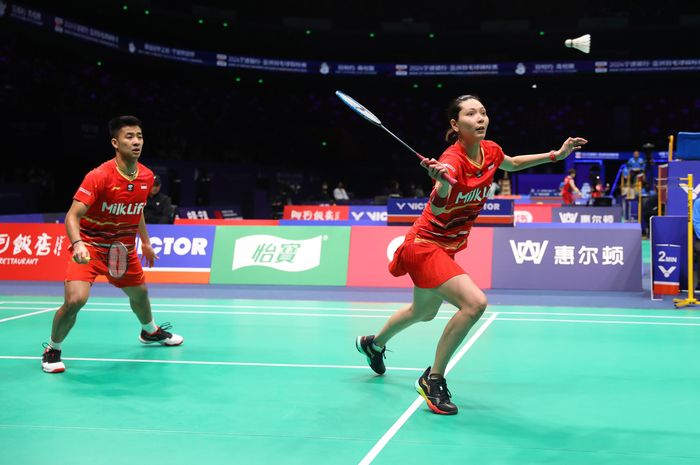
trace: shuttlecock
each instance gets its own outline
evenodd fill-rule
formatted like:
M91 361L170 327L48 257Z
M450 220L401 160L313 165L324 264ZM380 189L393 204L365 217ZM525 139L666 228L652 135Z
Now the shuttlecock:
M578 50L584 53L589 53L590 49L591 38L590 34L587 34L574 39L569 39L565 40L565 46L569 48L573 48Z

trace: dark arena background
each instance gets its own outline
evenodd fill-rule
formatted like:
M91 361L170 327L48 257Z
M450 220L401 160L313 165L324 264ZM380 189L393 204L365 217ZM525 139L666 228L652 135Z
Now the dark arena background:
M156 459L172 464L291 464L318 461L329 464L460 463L499 464L700 464L699 333L695 247L700 241L700 187L700 2L415 2L409 1L299 2L62 1L0 1L0 138L4 159L0 183L0 464L117 464ZM356 336L379 331L390 316L413 299L411 277L393 277L387 267L414 221L429 208L432 180L407 148L354 112L334 94L340 89L372 111L391 132L423 155L437 159L445 151L449 101L465 93L479 96L490 118L486 139L496 141L508 156L549 153L570 137L585 137L589 142L564 160L510 173L497 170L465 249L454 258L486 296L489 305L454 354L445 372L459 415L434 415L412 386L432 359L446 323L461 311L445 299L433 321L413 325L387 343L387 374L376 376L354 345ZM65 217L88 171L115 157L107 122L123 114L140 118L145 143L139 161L155 173L161 191L149 200L160 216L144 216L157 261L144 271L156 323L166 321L186 340L180 347L143 346L127 296L100 275L62 348L65 374L42 373L42 343L50 343L53 316L70 296L63 288L72 253ZM562 194L571 179L579 193L569 203Z

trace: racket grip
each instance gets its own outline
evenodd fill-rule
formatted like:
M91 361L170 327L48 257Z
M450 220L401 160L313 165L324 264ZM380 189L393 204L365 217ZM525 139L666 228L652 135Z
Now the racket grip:
M450 185L454 185L457 183L456 179L449 175L450 174L446 174L442 176Z
M450 174L446 174L442 176L450 185L454 185L457 183L456 179L449 175ZM420 154L416 152L415 151L415 155L418 157L421 162L427 159L426 158Z

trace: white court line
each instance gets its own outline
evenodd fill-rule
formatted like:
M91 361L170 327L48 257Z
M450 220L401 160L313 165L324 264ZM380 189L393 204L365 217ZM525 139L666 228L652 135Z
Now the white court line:
M304 368L352 369L357 369L368 370L368 365L357 366L335 365L309 364L291 364L269 363L243 362L229 362L199 361L168 360L146 359L95 358L72 357L62 357L62 360L73 361L112 362L129 363L145 363L168 364L197 365L238 366L273 367ZM0 356L0 360L4 359L9 360L40 360L42 357L32 356ZM386 367L393 371L410 371L421 372L425 369L420 368L400 367Z
M19 315L2 319L0 319L0 323L2 323L8 321L19 319L27 317L34 315L45 313L50 311L54 311L57 309L55 308L49 308L47 309L43 309L39 311L36 311L31 313Z
M619 314L607 314L585 313L550 312L519 312L515 311L511 312L507 311L497 311L501 315L535 315L568 316L604 317L629 318L679 319L700 320L700 317L671 315L664 316L652 315L643 315L633 314L629 315ZM488 314L490 312L484 312ZM499 318L500 321L503 318Z
M166 304L152 303L152 307L168 307L177 308L181 307L192 308L214 308L247 309L290 310L342 311L351 312L395 312L397 308L371 308L324 307L290 306L246 305L192 304ZM498 310L485 312L486 315L497 313L501 315L532 315L555 316L574 316L628 318L671 319L679 319L700 320L700 316L660 315L620 314L580 313L558 312L541 312L507 311ZM128 302L117 302L113 303L99 302L89 302L84 310L101 311L91 307L102 306L129 307ZM59 305L63 302L14 301L0 303L27 304L54 304ZM172 313L188 313L197 314L201 313L224 314L228 312L192 312L171 310ZM0 310L7 309L39 309L43 307L4 307ZM457 309L439 310L438 313L453 314ZM497 308L502 307L506 308L514 306L493 306ZM158 312L169 312L159 308Z
M151 302L152 307L170 307L177 308L181 307L190 308L221 308L244 309L293 309L304 310L357 311L396 311L398 306L406 305L406 302L394 304L389 308L377 308L373 307L363 308L336 307L316 306L292 306L288 305L282 306L260 305L246 305L232 304L228 305L220 304L185 304L161 303ZM5 303L34 305L54 304L59 305L63 302L35 301L14 301ZM128 302L90 302L86 305L91 306L129 306Z
M337 318L366 318L383 319L390 315L382 314L377 315L347 314L304 313L286 312L246 312L224 311L199 311L177 310L157 310L157 314L213 315L252 316L314 317ZM502 317L498 320L509 321L547 322L572 323L613 324L648 325L673 326L700 326L700 323L676 323L659 321L655 322L643 322L608 320L583 320L547 318L512 318ZM678 318L696 320L700 319L695 317L635 315L627 315L574 313L518 312L485 312L491 314L507 315L511 314L522 315L540 315L602 317L644 318L665 319ZM96 313L131 313L130 309L91 308L86 307L81 312ZM449 320L452 316L437 316L435 320ZM28 310L42 307L15 307L19 309L24 309ZM42 310L42 311L31 313L24 316L42 313L53 309ZM6 320L24 317L23 316L7 318ZM352 309L342 309L348 311L355 311ZM446 313L452 315L454 310Z
M499 318L499 321L515 321L538 322L548 322L571 323L582 323L605 324L614 324L637 325L651 325L674 326L685 326L696 327L700 326L700 323L686 323L664 322L654 322L642 321L638 322L630 321L602 320L580 320L558 319L536 318Z
M410 417L425 400L419 395L417 398L410 406L388 430L365 456L359 463L359 465L369 465L379 453ZM479 328L462 348L457 353L448 364L445 373L446 376L456 364L473 345L489 326L497 317L499 313L493 313Z

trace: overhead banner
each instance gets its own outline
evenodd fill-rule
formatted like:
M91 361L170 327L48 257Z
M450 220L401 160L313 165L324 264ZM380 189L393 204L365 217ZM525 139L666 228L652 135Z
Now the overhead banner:
M354 226L351 235L347 286L388 287L412 287L413 283L408 275L395 277L388 272L388 264L392 259L397 248L403 243L405 234L411 229L405 226L385 227L363 226ZM491 287L491 274L493 228L474 228L469 235L469 247L456 255L456 261L470 276L478 286L485 289Z
M570 75L585 73L610 73L693 72L700 71L700 59L691 57L685 58L668 58L633 60L575 60L560 62L550 62L446 63L375 63L310 60L269 57L232 55L220 52L188 49L159 44L123 36L57 16L13 2L0 2L0 17L4 15L15 21L51 30L59 34L137 55L142 55L197 65L225 68L304 74L312 75L369 76L379 75L401 77L438 76L516 76Z
M552 209L552 221L556 223L579 223L602 224L620 223L622 220L622 207L618 205L606 207L588 206L574 206L556 207Z
M68 250L69 243L65 231L65 226L61 224L21 223L1 223L0 228L0 280L37 280L60 281L64 280L68 261L70 257Z
M143 266L147 281L157 283L208 283L209 279L214 246L215 226L157 225L147 225L151 243L155 252L159 257L152 268ZM141 256L141 241L137 235L136 249Z
M346 282L350 233L350 227L308 227L282 226L273 228L259 227L222 227L217 227L210 282L218 284L312 285L331 285L344 286Z
M493 259L493 288L521 289L641 291L641 232L638 224L594 225L570 225L564 229L564 225L547 225L525 225L512 229L499 228L494 230Z

